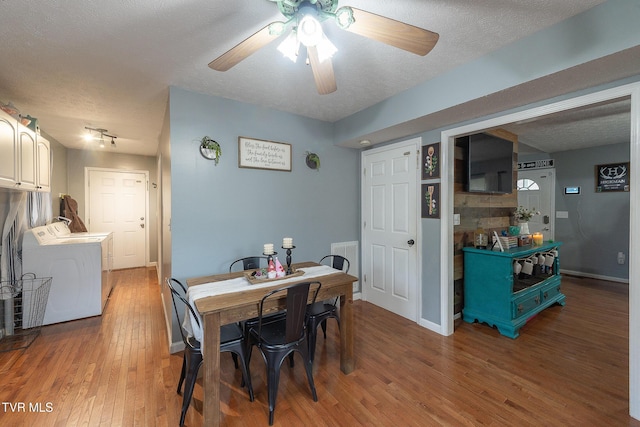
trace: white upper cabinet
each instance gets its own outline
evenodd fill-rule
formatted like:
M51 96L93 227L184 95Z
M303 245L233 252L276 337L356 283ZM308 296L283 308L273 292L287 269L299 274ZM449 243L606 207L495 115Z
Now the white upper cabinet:
M32 191L36 189L36 133L19 124L18 129L19 159L19 176L18 185L20 190Z
M50 144L47 140L21 124L13 117L0 110L0 187L9 188L25 191L41 191L46 192L50 191L51 173L51 162Z
M50 192L51 178L51 154L49 141L39 135L37 137L37 146L36 165L37 169L36 180L36 184L37 191L46 192Z
M7 187L14 188L18 179L18 168L17 161L18 157L17 136L17 121L0 109L0 187Z

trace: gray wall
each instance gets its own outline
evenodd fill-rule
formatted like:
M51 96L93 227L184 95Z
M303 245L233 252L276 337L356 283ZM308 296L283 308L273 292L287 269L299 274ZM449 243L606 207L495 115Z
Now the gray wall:
M628 266L630 206L629 193L625 192L595 193L595 165L630 161L630 149L629 142L611 145L546 154L520 156L520 161L554 158L556 173L556 211L568 211L568 218L555 218L555 239L564 243L561 249L561 269L607 278L627 280L629 276ZM581 186L581 195L564 195L564 188L568 186ZM624 252L626 260L624 265L617 264L617 252Z
M111 168L112 169L149 171L150 184L149 189L149 262L157 261L157 218L157 195L158 191L151 183L158 183L156 157L113 153L96 150L87 150L67 149L67 193L78 202L78 213L81 218L86 218L85 209L85 192L84 171L85 167ZM58 194L52 192L54 206L58 202Z
M556 160L556 211L567 211L569 219L556 219L556 239L563 242L561 264L563 269L598 275L624 279L628 279L629 275L628 263L620 266L617 262L617 252L623 252L628 260L629 243L630 201L629 192L615 192L599 193L595 192L595 166L600 164L628 162L630 158L630 143L624 143L593 148L553 153L552 157ZM565 186L581 186L581 195L564 195Z

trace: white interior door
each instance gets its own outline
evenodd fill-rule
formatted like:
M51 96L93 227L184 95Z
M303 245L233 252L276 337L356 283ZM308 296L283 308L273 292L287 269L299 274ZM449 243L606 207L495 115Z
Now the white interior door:
M381 149L364 152L362 162L364 179L362 184L363 218L363 268L362 282L363 299L411 320L416 320L418 303L417 298L417 226L417 158L420 140L415 139L404 143L396 144Z
M554 239L555 209L555 169L533 169L531 170L523 170L518 172L518 204L528 209L535 209L540 211L542 215L535 215L529 222L529 229L530 233L541 232L545 241Z
M147 177L145 172L137 172L90 169L88 175L88 192L87 227L90 232L103 232L110 231L114 233L113 246L113 268L118 269L146 266L147 216L146 209Z

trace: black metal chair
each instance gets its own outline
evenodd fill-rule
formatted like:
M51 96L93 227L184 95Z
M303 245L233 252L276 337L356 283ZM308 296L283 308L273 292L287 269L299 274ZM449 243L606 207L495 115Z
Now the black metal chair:
M242 265L242 270L249 270L261 268L264 266L266 267L266 263L268 258L265 256L249 256L251 257L246 257L238 259L234 261L230 264L229 270L230 274L237 266Z
M243 270L257 270L255 269L266 267L268 257L264 256L251 256L238 259L230 263L229 271L230 273L237 269L240 264ZM243 330L247 352L249 355L252 345L252 338L248 331L252 328L258 325L258 317L247 319L240 323ZM284 318L285 314L282 310L281 312L273 313L268 316L269 321L276 320ZM290 363L293 368L293 357Z
M329 318L334 318L337 322L339 328L340 322L337 304L340 297L336 297L332 303L321 301L310 304L307 309L307 327L310 359L313 364L317 337L317 326L321 325L325 340L326 338L326 323ZM330 262L332 267L336 269L341 270L348 274L350 263L348 259L339 255L327 255L320 260L320 264Z
M191 400L199 369L203 362L201 343L193 337L187 336L181 324L180 330L185 347L181 373L176 393L180 394L183 382L186 380L183 398L183 402L180 420L180 427L184 424L185 415ZM220 352L230 352L240 359L243 377L243 384L247 385L250 401L254 401L254 395L252 387L246 350L242 329L236 324L231 324L220 327ZM179 285L185 295L187 290L179 280L167 277L166 282L171 292L175 312L179 322L181 318L179 314L176 300L180 300L193 316L199 327L200 325L195 310L184 296L178 292L174 284ZM237 368L237 359L233 358Z
M281 365L286 357L296 352L302 356L306 373L314 401L317 401L317 394L312 375L312 363L309 357L306 328L306 309L310 291L314 288L313 297L314 303L321 285L319 281L304 282L273 290L267 293L261 300L259 307L258 325L250 329L250 333L254 339L255 344L260 350L266 365L269 408L269 425L273 425L275 408ZM272 309L276 303L286 297L286 317L275 321L265 321L267 312Z

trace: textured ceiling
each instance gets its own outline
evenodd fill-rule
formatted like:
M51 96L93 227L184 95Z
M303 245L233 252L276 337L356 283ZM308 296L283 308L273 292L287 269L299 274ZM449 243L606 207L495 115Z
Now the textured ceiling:
M503 126L507 130L518 135L519 147L519 154L525 154L541 152L549 153L587 148L597 146L629 142L630 138L630 99L629 97L605 103L598 104L541 117L530 121Z
M330 95L317 95L311 71L303 62L294 65L277 52L277 40L224 73L210 70L208 63L265 25L281 18L275 4L267 0L176 0L171 2L154 0L131 0L119 2L76 0L42 2L34 0L0 1L0 102L12 102L24 113L38 118L42 129L67 147L86 148L81 136L85 126L104 128L118 137L116 152L155 155L166 107L169 86L174 85L196 92L233 99L331 122L348 116L433 77L599 4L602 0L381 0L377 1L345 0L340 3L382 15L439 33L441 39L430 54L420 57L339 29L329 21L325 22L323 29L339 50L333 60L338 90Z

